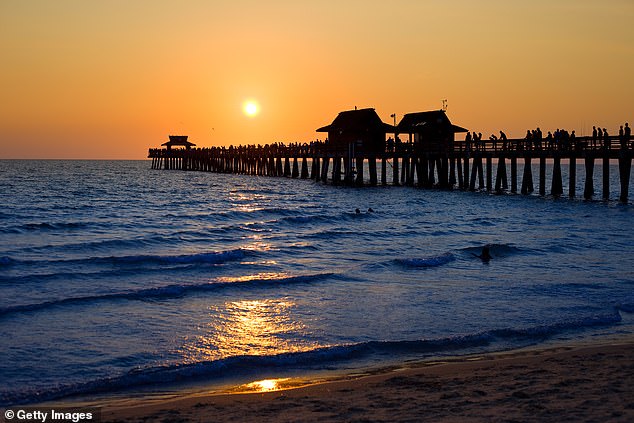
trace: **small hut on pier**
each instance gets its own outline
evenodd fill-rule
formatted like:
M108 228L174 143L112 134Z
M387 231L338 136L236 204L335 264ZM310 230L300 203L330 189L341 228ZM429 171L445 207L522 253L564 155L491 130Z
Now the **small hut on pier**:
M344 154L353 156L357 154L377 154L385 152L386 134L394 131L394 126L383 123L374 108L356 109L340 112L331 124L320 128L315 131L320 132L328 132L328 140L326 144L326 150L330 152L338 152Z
M434 111L420 112L405 114L395 129L395 134L409 134L410 142L412 142L412 137L415 150L420 152L441 153L445 153L453 150L454 138L455 133L463 132L467 132L467 129L452 124L443 109Z
M188 141L188 136L184 135L169 135L169 141L162 144L162 146L166 146L167 150L170 151L174 147L178 146L183 147L188 150L197 144Z

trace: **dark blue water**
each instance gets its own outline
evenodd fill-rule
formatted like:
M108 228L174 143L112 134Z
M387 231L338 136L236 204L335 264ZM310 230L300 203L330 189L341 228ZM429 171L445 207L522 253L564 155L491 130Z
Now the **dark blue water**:
M190 172L150 170L146 161L0 161L0 339L0 406L21 403L192 381L212 381L241 374L245 378L296 371L342 369L400 360L515 348L562 339L572 342L632 332L629 315L634 311L634 206L608 202L423 190L412 188L339 188L302 180ZM486 264L476 257L487 243L494 258ZM613 183L614 198L618 198L618 185Z

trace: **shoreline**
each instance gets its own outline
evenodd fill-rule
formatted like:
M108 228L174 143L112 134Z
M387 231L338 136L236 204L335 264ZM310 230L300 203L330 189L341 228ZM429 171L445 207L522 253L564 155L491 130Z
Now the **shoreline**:
M273 421L409 421L422 420L445 421L556 421L568 419L576 421L634 421L634 338L630 334L621 339L573 345L555 345L540 349L524 349L402 364L403 366L369 370L361 376L349 375L319 379L286 378L279 380L270 379L238 386L221 393L214 391L184 392L180 395L120 401L103 404L102 422L192 421L249 421L267 418Z

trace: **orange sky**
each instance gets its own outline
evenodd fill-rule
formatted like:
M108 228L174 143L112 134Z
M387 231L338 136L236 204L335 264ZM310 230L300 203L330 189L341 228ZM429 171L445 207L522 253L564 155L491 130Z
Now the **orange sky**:
M385 122L392 123L390 115L441 108L443 99L448 99L448 114L454 123L487 135L502 128L510 136L522 137L528 127L575 129L579 136L597 123L615 134L621 124L634 121L634 0L400 0L390 1L368 0L166 1L3 0L0 4L0 158L145 158L148 147L158 146L171 134L186 134L200 146L302 141L323 137L314 130L331 122L339 111L373 106ZM243 101L254 98L261 106L258 115L250 118L243 113Z

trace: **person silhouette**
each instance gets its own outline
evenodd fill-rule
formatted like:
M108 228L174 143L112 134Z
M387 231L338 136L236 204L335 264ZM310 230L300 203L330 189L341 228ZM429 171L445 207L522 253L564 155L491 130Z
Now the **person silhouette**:
M491 260L493 258L490 253L490 247L487 243L487 245L483 246L482 250L481 255L476 255L476 257L480 258L483 262L487 262Z
M500 129L500 136L499 138L502 142L502 148L503 150L507 150L507 138L506 134L502 131Z

